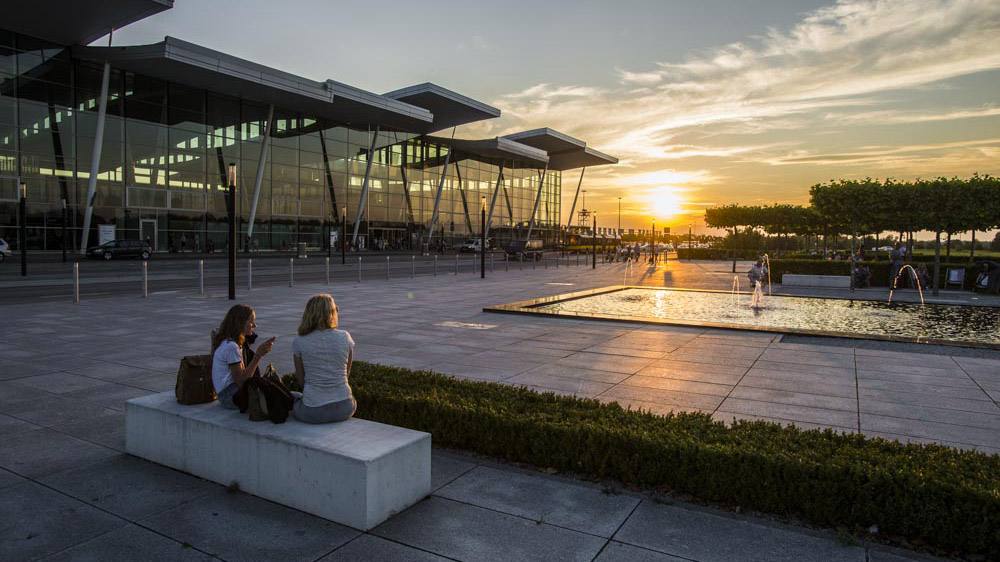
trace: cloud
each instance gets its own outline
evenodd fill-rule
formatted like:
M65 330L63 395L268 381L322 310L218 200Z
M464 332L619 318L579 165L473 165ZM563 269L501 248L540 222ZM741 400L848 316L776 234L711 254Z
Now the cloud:
M894 125L994 118L1000 111L991 105L915 110L904 102L919 90L928 96L944 88L957 88L951 78L1000 69L1000 3L995 0L842 0L807 14L788 30L769 29L763 35L691 54L683 60L650 63L646 68L614 69L617 87L541 83L495 101L503 113L499 128L508 132L544 125L586 140L589 145L619 157L622 172L644 174L667 168L680 170L692 159L712 157L729 167L756 165L758 169L811 164L828 180L832 166L868 166L876 172L922 161L935 163L943 174L962 173L956 165L973 166L984 172L992 142L954 138L930 138L924 147L904 146L868 151L843 150L845 145L862 144L864 138L855 127L877 124ZM743 191L731 195L735 200L762 196L781 179L758 177L742 183ZM939 157L946 152L955 158L949 162ZM615 176L599 172L599 177L611 180ZM792 189L783 181L780 190Z

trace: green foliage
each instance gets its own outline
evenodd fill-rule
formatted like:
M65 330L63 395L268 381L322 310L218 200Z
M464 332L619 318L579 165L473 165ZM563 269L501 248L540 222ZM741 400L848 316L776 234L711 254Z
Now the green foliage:
M679 248L676 253L679 259L719 260L732 258L732 250L725 248L694 248L690 249L684 248ZM755 260L759 257L760 253L755 250L739 250L737 253L737 260Z
M808 259L770 259L772 279L776 282L780 282L781 276L786 273L793 274L816 275L835 275L846 276L851 275L851 262L845 260L839 261ZM869 268L871 275L870 282L872 287L888 287L890 280L891 266L889 261L863 261ZM979 272L980 268L967 262L961 263L940 263L940 273L939 286L944 287L948 268L962 268L966 269L965 278L965 288L970 289ZM910 275L908 271L901 277L899 282L901 287L908 286ZM928 268L929 273L933 274L933 261L924 263ZM916 268L923 262L906 262Z
M654 415L592 400L559 396L493 383L464 381L436 374L355 362L350 381L358 402L358 417L432 433L435 445L467 450L485 455L584 475L599 480L613 478L629 486L658 491L672 490L712 501L783 515L793 515L818 525L865 528L876 524L881 532L945 549L1000 556L1000 457L934 445L906 444L818 430L807 431L760 421L738 421L730 428L705 414Z

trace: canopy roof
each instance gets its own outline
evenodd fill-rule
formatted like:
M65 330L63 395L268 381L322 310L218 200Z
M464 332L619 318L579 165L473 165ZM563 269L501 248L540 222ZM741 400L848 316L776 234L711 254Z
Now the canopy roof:
M74 57L101 62L108 61L115 67L160 79L287 108L299 109L312 117L328 119L347 124L377 123L386 128L419 133L433 122L433 114L428 110L331 80L317 82L167 36L164 41L155 44L123 47L74 47Z
M431 111L434 117L433 123L420 132L430 133L460 125L499 117L501 113L498 109L429 82L400 89L383 94L385 97L405 102Z
M64 45L85 45L109 33L112 28L117 29L173 7L173 0L110 0L88 1L80 0L69 2L62 0L13 0L4 4L2 27Z
M549 128L540 128L507 135L503 138L546 151L549 157L549 169L563 171L576 168L618 163L618 159L588 147L585 142Z

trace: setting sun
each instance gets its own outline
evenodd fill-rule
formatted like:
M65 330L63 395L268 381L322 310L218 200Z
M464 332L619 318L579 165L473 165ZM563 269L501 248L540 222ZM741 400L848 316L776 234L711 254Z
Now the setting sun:
M664 186L658 188L650 194L653 214L658 218L671 218L684 213L684 199L671 187Z

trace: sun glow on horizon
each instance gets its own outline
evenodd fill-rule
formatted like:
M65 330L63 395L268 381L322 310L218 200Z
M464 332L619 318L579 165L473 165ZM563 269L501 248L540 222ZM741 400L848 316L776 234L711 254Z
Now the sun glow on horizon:
M687 211L684 206L686 202L674 187L668 186L661 186L652 191L649 195L652 213L656 219L670 219L686 213Z

